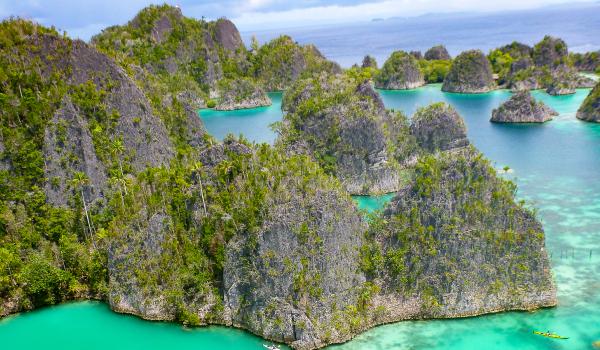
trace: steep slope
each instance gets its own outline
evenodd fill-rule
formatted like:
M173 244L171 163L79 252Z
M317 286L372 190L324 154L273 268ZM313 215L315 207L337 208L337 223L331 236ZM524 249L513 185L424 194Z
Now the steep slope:
M492 111L492 116L490 120L493 122L514 123L541 123L550 120L555 116L559 114L558 113L543 103L535 100L528 91L522 91L516 93L507 101Z
M411 119L410 132L415 138L419 146L428 152L445 151L466 146L470 143L467 138L467 130L463 119L453 107L447 104L440 102L421 108L415 113Z
M143 68L158 76L162 82L176 95L185 92L189 97L185 102L196 108L204 107L209 98L220 97L219 82L224 79L235 79L248 75L251 64L248 59L248 53L234 24L226 18L211 22L184 17L179 8L166 5L156 6L152 5L142 10L126 25L109 27L92 38L92 43L127 66L134 64ZM256 90L263 94L259 97L264 100L269 98L260 90Z
M592 90L586 98L578 110L576 115L578 119L594 122L600 122L600 82Z
M425 81L423 75L420 70L417 60L411 55L403 51L396 51L386 60L379 73L375 78L375 87L383 89L409 89L421 86L425 84Z
M314 45L301 46L294 42L290 36L283 35L261 46L255 54L251 58L253 65L253 75L257 80L258 84L263 87L266 91L280 91L288 89L302 75L310 75L322 72L337 73L341 72L341 68L335 63L327 60L318 50Z
M580 88L593 86L593 80L581 76L575 68L578 63L577 58L569 55L566 43L562 39L546 36L532 48L526 45L515 42L492 51L489 57L492 63L494 73L498 74L501 82L513 91L528 90L544 88L549 94L558 95L571 94L575 92L575 88Z
M3 286L0 294L3 300L3 314L76 297L99 297L104 293L106 272L102 254L96 250L98 227L100 213L129 174L150 166L163 166L169 163L174 154L173 142L162 118L154 113L145 95L120 67L107 57L80 41L72 41L54 31L24 20L12 19L0 23L1 41L0 50L2 89L0 102L2 106L1 130L3 145L3 157L9 165L1 175L0 207L3 235L0 247L11 265L8 270L2 270ZM30 239L22 240L21 232L30 232Z
M541 226L532 213L514 200L514 184L499 178L487 160L470 146L457 151L440 153L422 158L417 165L414 180L394 198L382 217L370 225L367 243L361 251L363 268L371 282L381 290L371 299L369 310L381 309L372 319L378 323L404 319L462 317L507 310L528 310L556 305L556 291L552 279L548 257L544 249L544 234Z
M424 55L424 59L429 60L450 60L451 58L445 46L441 45L437 45L432 47L426 51Z
M318 77L299 81L284 95L283 108L286 113L281 126L279 142L295 152L306 152L312 155L328 172L337 176L351 194L383 193L396 191L401 182L400 171L403 163L408 162L415 151L414 140L408 134L406 117L400 114L386 111L380 98L368 82L359 82L345 75L322 75Z
M413 318L469 316L481 313L555 305L555 294L543 245L543 231L532 213L514 201L515 186L497 177L487 161L467 145L463 120L443 103L419 110L410 127L405 116L386 110L370 83L353 75L324 74L297 79L284 96L285 119L279 126L281 137L276 146L252 145L242 139L227 138L222 144L207 136L189 101L198 98L176 89L179 75L163 74L119 58L119 65L94 48L27 21L11 20L0 24L0 316L74 299L98 299L107 301L113 310L155 320L170 320L189 325L222 324L243 328L269 339L285 342L299 349L312 349L347 340L376 324ZM401 190L389 208L366 221L344 188L354 188L363 193ZM142 16L131 24L138 27L153 26L151 41L169 43L178 12L172 12L146 24ZM220 20L215 33L228 55L237 55L239 40L229 23Z
M490 63L485 55L480 50L471 50L463 52L456 57L447 76L446 76L442 87L442 91L450 92L469 93L478 93L487 92L494 89L495 85L492 74L492 69Z

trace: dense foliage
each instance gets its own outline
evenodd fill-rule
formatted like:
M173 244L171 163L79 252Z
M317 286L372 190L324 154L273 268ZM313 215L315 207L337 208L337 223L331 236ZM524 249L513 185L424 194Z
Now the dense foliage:
M41 75L47 65L53 65L52 58L59 62L60 56L42 56L42 48L34 38L38 36L60 37L56 30L44 28L27 21L17 19L3 21L0 25L0 142L0 249L0 299L22 304L27 308L76 297L101 295L106 290L106 271L104 254L91 248L83 211L82 199L75 190L72 207L67 208L55 207L47 203L43 188L45 184L43 149L45 128L64 95L69 92L76 96L84 91L86 87L70 87L66 85L67 67L54 70L47 75ZM61 37L64 43L57 46L55 55L66 54L70 48L70 41Z
M427 83L441 83L444 79L448 73L452 64L452 60L425 60L423 59L418 61L419 67Z
M420 70L418 61L414 56L404 51L394 51L383 65L378 73L375 77L375 84L378 88L391 89L403 89L412 88L423 84L423 75Z
M339 72L340 68L336 64L325 59L315 46L311 45L301 46L292 40L292 38L286 35L282 35L261 46L250 58L252 65L252 75L256 78L260 85L269 91L277 91L284 90L289 87L292 83L302 75L306 76L324 71L331 72Z
M542 267L530 263L540 255L539 247L543 245L543 233L541 226L531 221L535 214L514 200L516 188L512 182L497 177L489 162L477 151L468 148L459 152L436 154L421 158L416 166L414 181L394 199L391 206L383 216L374 217L366 236L367 242L361 250L363 271L377 283L388 285L402 295L409 296L417 293L421 296L425 312L434 315L444 303L443 299L446 293L462 290L467 293L478 288L489 289L487 296L511 289L529 279ZM456 255L452 252L458 248L464 253Z

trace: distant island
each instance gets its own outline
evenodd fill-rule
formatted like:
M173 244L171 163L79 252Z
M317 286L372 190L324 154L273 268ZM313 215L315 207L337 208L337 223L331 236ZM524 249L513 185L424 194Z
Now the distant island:
M125 24L108 27L85 43L25 19L13 18L0 22L0 111L0 316L68 301L95 299L107 302L113 310L151 320L174 321L190 326L223 325L245 329L259 336L300 349L313 349L347 341L375 325L405 320L464 317L513 310L533 310L558 304L542 225L534 210L515 198L516 185L498 175L492 165L469 141L465 122L455 108L442 102L420 108L410 119L401 112L386 109L377 89L410 89L430 83L442 83L442 90L454 93L481 93L504 87L519 92L494 115L503 121L525 121L519 113L542 113L532 121L544 121L553 113L531 98L528 90L544 88L549 94L569 94L576 88L595 86L576 116L584 121L600 121L599 85L579 73L600 70L598 53L571 54L562 40L547 36L533 47L514 42L486 54L478 50L465 51L453 59L441 44L424 53L396 50L381 67L368 55L360 66L344 69L324 57L314 45L298 45L290 36L281 36L260 46L255 39L247 49L234 23L224 18L212 22L185 17L177 6L150 6ZM207 133L197 111L204 108L231 110L271 105L267 92L283 91L283 120L273 125L279 136L274 145L254 144L241 137L228 137L220 143ZM350 195L376 195L396 193L385 209L367 217L359 210Z

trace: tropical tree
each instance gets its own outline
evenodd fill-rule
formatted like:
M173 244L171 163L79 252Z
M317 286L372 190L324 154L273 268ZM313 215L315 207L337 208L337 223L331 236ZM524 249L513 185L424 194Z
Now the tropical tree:
M124 178L124 173L121 159L121 155L124 153L125 149L122 140L117 138L117 139L112 140L111 144L110 145L110 152L113 157L117 160L119 167L121 175L121 178ZM125 187L124 190L127 195L127 191Z
M95 248L95 243L93 238L94 230L93 224L88 211L84 193L84 188L90 183L89 179L85 173L81 172L75 172L74 176L70 183L73 188L80 191L80 193L82 200L86 218L87 223L92 243Z
M203 204L204 212L206 216L208 215L206 205L203 188L202 180L201 176L202 164L201 162L195 162L192 166L192 170L195 174L197 179L200 186L201 197Z

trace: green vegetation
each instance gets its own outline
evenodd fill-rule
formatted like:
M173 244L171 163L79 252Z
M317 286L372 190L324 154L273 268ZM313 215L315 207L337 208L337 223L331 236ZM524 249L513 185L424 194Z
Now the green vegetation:
M419 67L425 79L426 83L441 83L444 79L448 73L452 64L452 60L427 60L423 59L418 61Z
M419 64L415 57L404 51L394 51L386 61L375 78L375 83L378 88L397 89L404 89L414 87L414 85L422 84L423 77L419 68Z
M537 66L558 66L558 65L566 62L568 52L566 43L561 39L546 35L541 41L534 46L532 56Z
M68 208L54 207L46 202L43 151L44 131L54 110L59 106L63 95L71 89L65 84L66 70L55 69L49 77L44 78L39 73L44 65L61 60L60 54L68 54L70 42L52 29L43 28L25 20L5 20L0 25L0 139L5 147L0 159L6 160L10 166L0 172L0 296L1 300L14 300L26 309L75 297L92 296L104 293L106 286L105 255L101 252L90 252L88 240L89 228L84 218L82 202L79 195L75 195L73 205ZM54 55L46 55L37 41L26 37L36 35L41 36L46 35L60 38ZM83 86L72 88L73 96L87 88Z
M341 159L349 155L360 155L364 161L371 143L380 142L376 138L383 139L391 163L395 164L405 159L415 150L415 143L408 134L408 124L406 116L399 112L389 112L380 110L378 106L379 101L376 95L362 94L356 93L361 84L368 84L362 74L355 74L359 70L351 70L343 75L326 75L300 80L285 93L282 106L287 112L282 123L278 126L279 132L282 136L279 142L288 147L300 141L307 143L311 150L314 150L313 156L326 172L340 176L339 167ZM356 125L367 129L374 135L363 140L360 135L341 131L347 125ZM306 126L317 124L318 128L306 130ZM348 135L361 140L349 140ZM360 148L356 146L357 142L364 143ZM343 120L353 121L348 124Z
M294 42L290 36L283 35L265 44L258 49L255 54L250 56L250 60L252 67L250 71L252 76L256 78L259 85L264 87L268 91L279 91L287 89L293 82L301 76L309 76L322 71L331 72L341 71L335 63L326 60L313 45L301 46Z
M491 63L493 72L498 75L498 83L503 84L508 78L510 71L511 65L514 59L508 52L504 52L499 49L492 50L488 56Z
M577 113L577 117L584 120L600 122L600 83L597 83L596 85L589 94L583 102L579 109Z
M494 285L497 291L506 288L506 283L517 285L530 278L531 262L539 258L539 247L543 245L543 232L534 219L534 213L515 201L516 186L511 182L498 177L487 159L472 148L456 153L441 153L422 157L416 166L414 179L409 187L399 199L393 212L388 216L372 216L365 244L361 250L361 269L372 279L386 281L402 295L420 294L428 313L434 313L443 296L454 283L468 289L467 283L486 289L491 275L502 279L505 284L499 285L497 279ZM497 266L489 261L503 261L507 266ZM479 261L477 255L485 251L485 261ZM521 266L516 275L509 266ZM453 254L451 249L461 249L461 254ZM476 271L487 271L480 276Z

